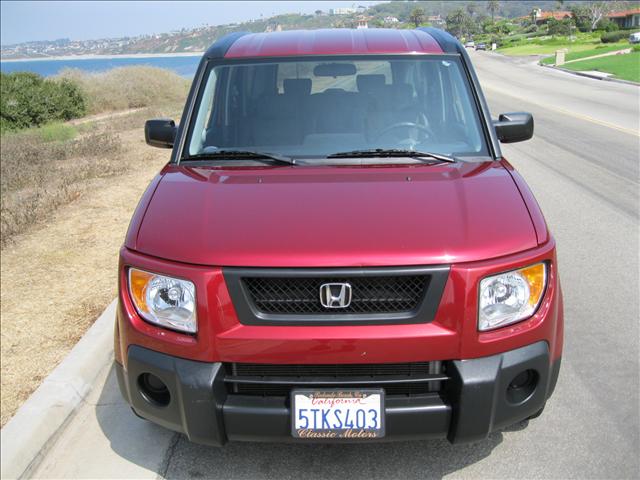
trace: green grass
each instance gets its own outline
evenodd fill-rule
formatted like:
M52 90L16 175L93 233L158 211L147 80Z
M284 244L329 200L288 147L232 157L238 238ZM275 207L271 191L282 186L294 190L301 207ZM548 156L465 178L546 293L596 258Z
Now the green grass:
M35 129L42 140L46 142L58 141L61 142L67 141L73 139L79 133L75 127L61 123L51 123Z
M623 79L640 83L640 52L634 52L627 54L609 56L590 60L586 60L563 65L563 68L576 71L587 71L592 70L609 73L613 74L615 78Z
M585 50L570 50L565 56L565 61L575 60L618 50L621 50L626 48L630 48L630 44L626 41L613 44L606 44ZM544 64L555 64L555 54L553 56L543 59L541 63Z
M593 42L585 43L580 43L576 42L572 43L567 42L565 43L557 41L540 41L536 43L532 42L526 44L522 44L510 47L499 49L499 52L511 56L534 55L538 55L553 54L557 50L565 48L569 50L570 53L586 51L594 49L595 44Z
M554 54L556 50L563 49L568 49L567 59L572 59L572 55L580 55L584 52L589 52L594 51L594 55L599 53L603 53L617 46L621 48L629 45L625 40L612 44L603 44L600 39L601 32L579 32L574 36L572 42L569 37L557 36L535 36L528 38L521 38L524 36L517 34L504 37L502 41L503 46L497 50L502 54L515 56L524 55L545 55ZM551 59L544 63L554 62ZM591 54L584 54L588 56Z

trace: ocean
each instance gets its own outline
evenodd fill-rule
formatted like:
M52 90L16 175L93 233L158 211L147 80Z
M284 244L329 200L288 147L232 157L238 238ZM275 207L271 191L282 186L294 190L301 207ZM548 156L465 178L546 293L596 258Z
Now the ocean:
M148 65L172 70L181 76L189 78L193 77L201 57L197 56L184 56L126 57L114 58L92 58L78 59L23 61L0 61L0 71L7 73L18 71L27 71L36 73L46 77L56 75L63 69L74 68L89 72L102 72L117 67L137 65Z

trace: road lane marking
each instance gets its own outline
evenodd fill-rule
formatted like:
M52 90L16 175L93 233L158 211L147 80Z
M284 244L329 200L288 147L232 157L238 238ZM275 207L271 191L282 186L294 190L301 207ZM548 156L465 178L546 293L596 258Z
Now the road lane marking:
M585 115L573 112L547 104L539 102L534 102L524 97L505 92L502 90L482 85L483 90L488 90L499 93L500 95L507 96L528 102L540 107L545 108L560 113L582 120L613 129L636 137L640 137L640 132L613 124Z

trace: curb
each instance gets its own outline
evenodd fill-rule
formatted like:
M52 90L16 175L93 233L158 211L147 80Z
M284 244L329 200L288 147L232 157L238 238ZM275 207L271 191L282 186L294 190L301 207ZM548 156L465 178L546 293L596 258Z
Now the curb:
M622 79L618 79L609 77L605 77L594 75L589 74L581 71L576 71L550 65L539 64L540 66L551 69L560 71L578 76L604 81L607 81L637 86L640 86L640 84L635 82Z
M93 382L97 376L113 357L113 325L117 303L114 299L58 366L47 376L43 382L21 407L7 424L0 431L1 478L20 478L29 472L43 457L53 438L62 428L93 387Z

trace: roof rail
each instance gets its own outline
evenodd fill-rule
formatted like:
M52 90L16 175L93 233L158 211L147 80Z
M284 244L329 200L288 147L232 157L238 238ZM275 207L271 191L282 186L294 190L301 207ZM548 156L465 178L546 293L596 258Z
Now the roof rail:
M420 27L416 29L426 33L433 37L440 46L444 53L460 53L462 46L458 40L446 31L439 29L431 27Z
M206 52L204 56L208 58L220 58L224 57L227 52L234 42L241 37L251 32L233 32L228 34L227 34L220 38L215 42L211 46Z

